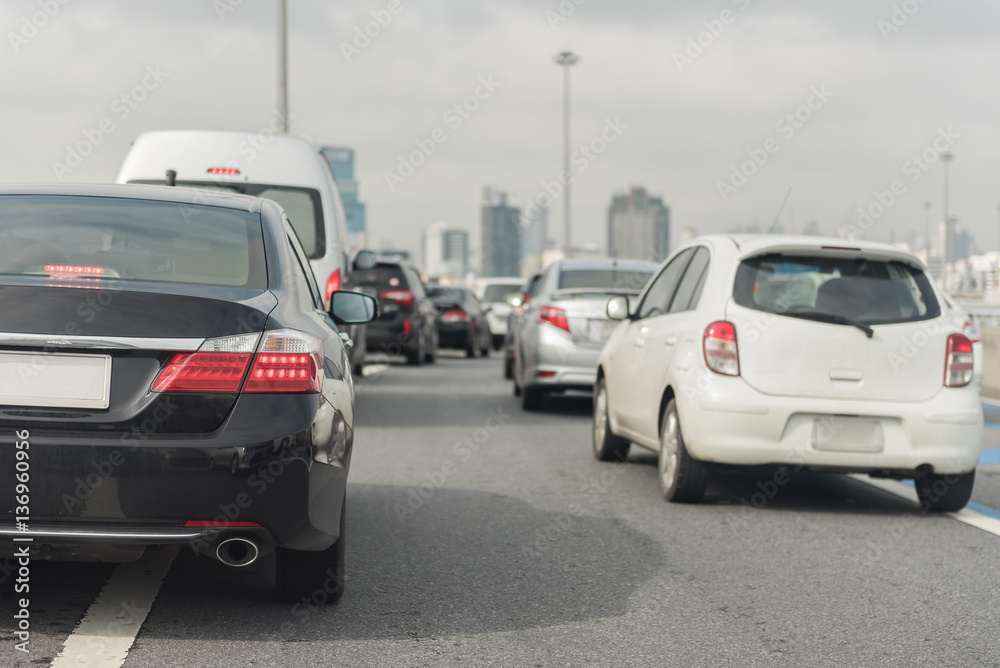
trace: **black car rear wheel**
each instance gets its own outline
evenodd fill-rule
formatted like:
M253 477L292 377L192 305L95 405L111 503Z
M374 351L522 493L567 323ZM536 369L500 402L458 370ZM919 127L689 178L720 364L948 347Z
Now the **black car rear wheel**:
M340 535L336 542L325 550L313 552L297 551L279 547L276 551L276 565L277 595L281 600L291 603L306 602L319 605L338 602L344 594L345 531L346 500L342 505L340 520Z
M965 507L971 499L975 477L975 470L969 473L948 475L944 474L928 474L916 480L915 485L918 497L923 507L930 511L937 512L955 512Z

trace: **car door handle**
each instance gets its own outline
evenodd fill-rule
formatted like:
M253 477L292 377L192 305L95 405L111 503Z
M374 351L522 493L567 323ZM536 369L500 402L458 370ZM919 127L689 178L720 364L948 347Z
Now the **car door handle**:
M670 336L665 339L665 345L670 346L674 346L677 342L677 338L674 336Z

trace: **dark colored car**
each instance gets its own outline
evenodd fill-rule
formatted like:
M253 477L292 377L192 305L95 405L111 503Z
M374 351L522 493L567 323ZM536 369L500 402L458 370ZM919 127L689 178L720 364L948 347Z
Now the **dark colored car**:
M462 287L442 286L428 286L427 294L439 312L437 328L440 348L465 350L467 357L474 358L478 351L484 357L488 356L492 342L492 334L484 311L472 291Z
M380 305L380 317L367 328L367 350L371 353L379 353L390 356L405 355L409 365L435 362L438 345L438 337L436 325L437 309L427 296L422 282L416 270L404 263L381 260L373 268L355 270L352 275L355 284L367 293L378 298Z
M0 335L0 469L0 497L2 549L7 554L26 545L38 557L73 560L128 561L138 559L149 545L184 544L232 566L243 566L276 549L277 587L280 598L294 602L325 588L331 602L343 595L345 495L353 441L354 391L349 360L337 325L373 320L378 308L373 298L354 292L333 292L329 313L305 255L281 208L274 201L161 186L53 186L0 187L0 307L4 313Z

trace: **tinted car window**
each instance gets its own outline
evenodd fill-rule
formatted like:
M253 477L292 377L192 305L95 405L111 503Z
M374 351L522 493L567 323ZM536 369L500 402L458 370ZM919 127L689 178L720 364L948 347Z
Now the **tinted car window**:
M673 259L655 279L649 288L638 310L638 318L645 318L663 314L669 311L669 305L674 295L677 286L686 268L693 253L693 249L686 249Z
M429 286L426 291L428 297L437 305L464 305L466 298L465 290L453 287Z
M692 257L671 303L670 312L677 312L689 310L695 307L697 302L694 298L695 293L703 282L710 258L708 250L703 247L699 247Z
M503 302L506 295L512 292L516 292L521 288L521 284L492 284L486 286L482 302Z
M361 287L368 287L380 292L390 290L404 290L409 289L409 283L402 268L398 264L380 263L370 269L358 269L351 273L352 282Z
M63 196L4 196L0 203L0 274L17 274L77 281L111 279L201 284L265 289L267 284L260 216L246 211L212 206L114 198Z
M178 186L228 192L235 192L274 200L285 210L308 258L313 259L323 257L326 251L325 227L319 190L262 184L185 181L177 181ZM134 180L129 183L158 185L164 181L146 180Z
M900 262L879 261L861 258L841 258L773 255L744 260L738 268L734 289L734 300L742 306L768 312L806 317L811 313L840 316L870 325L924 320L940 316L940 307L928 280L922 271Z
M559 272L557 289L606 289L625 290L638 292L642 290L651 275L651 272L633 269L565 269Z

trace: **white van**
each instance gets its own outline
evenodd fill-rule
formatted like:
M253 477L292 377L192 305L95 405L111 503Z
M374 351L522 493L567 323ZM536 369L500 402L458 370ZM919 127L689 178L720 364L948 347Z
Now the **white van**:
M338 189L328 163L313 142L302 137L264 132L170 130L143 133L134 142L117 177L118 183L171 185L238 192L274 200L284 209L308 256L317 283L325 292L327 303L333 291L349 288L350 263L345 215ZM354 345L351 351L353 371L360 376L364 362L365 328L354 326L350 332Z

